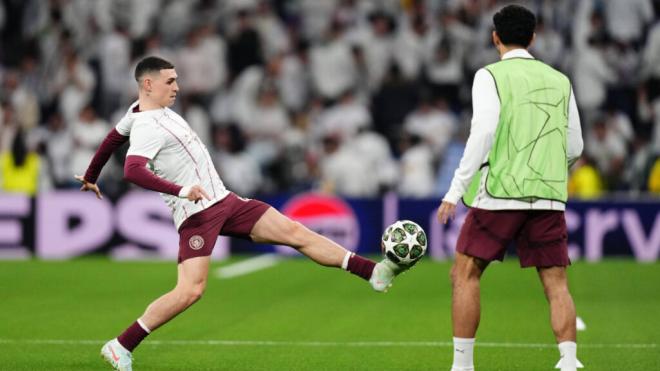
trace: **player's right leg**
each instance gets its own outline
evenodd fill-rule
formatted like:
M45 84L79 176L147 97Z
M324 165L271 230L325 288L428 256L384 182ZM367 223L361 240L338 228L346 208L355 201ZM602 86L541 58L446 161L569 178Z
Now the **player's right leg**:
M185 260L178 265L178 276L177 283L174 289L157 299L149 305L143 315L120 335L104 345L101 351L101 356L117 370L126 371L132 370L132 352L148 334L155 330L185 310L201 298L206 286L208 272L210 260L210 255L201 257L196 257Z
M199 300L204 292L206 286L209 266L210 262L210 256L202 256L185 260L178 265L178 278L177 283L174 289L156 300L149 305L140 319L151 331L153 331L167 322Z
M452 317L454 352L452 371L467 371L474 370L473 359L474 342L480 319L480 277L488 265L487 261L461 253L457 251L450 275L452 286Z
M525 214L517 211L494 211L471 208L468 213L461 229L457 243L455 261L451 271L452 291L452 315L454 351L452 371L468 371L474 369L473 353L476 333L480 319L480 277L490 262L494 260L502 260L509 242L516 234L525 219Z
M341 267L346 270L369 281L373 288L377 291L386 291L395 276L403 270L394 263L386 259L378 264L348 251L333 241L309 229L300 223L292 220L271 207L260 216L250 231L250 238L256 242L291 246L319 264L332 267Z

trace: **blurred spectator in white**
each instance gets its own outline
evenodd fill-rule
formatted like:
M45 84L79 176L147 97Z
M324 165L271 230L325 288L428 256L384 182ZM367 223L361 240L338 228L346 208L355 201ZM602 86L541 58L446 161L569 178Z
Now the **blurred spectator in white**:
M255 23L256 29L259 33L263 46L264 58L269 59L275 55L284 53L290 50L290 41L286 29L279 18L275 13L269 0L260 0L256 10L255 19Z
M199 95L203 97L208 97L217 90L224 84L227 74L225 62L226 52L226 47L223 39L215 33L212 25L208 24L204 24L191 30L187 35L185 45L178 51L175 65L179 75L180 85L182 91L189 95Z
M332 15L340 0L326 0L322 1L314 0L300 0L297 5L299 8L299 16L302 23L302 32L305 38L312 40L317 40L321 39L328 28L332 19Z
M605 117L600 115L596 120L590 129L587 130L585 141L585 151L587 155L593 158L600 173L601 173L610 187L620 181L627 151L625 139L620 136L618 132L609 127Z
M106 34L101 39L98 52L101 70L101 84L103 88L103 98L101 115L108 116L121 104L122 93L126 91L126 87L129 83L134 86L134 80L127 71L129 71L130 61L130 40L125 26L121 25L116 25L113 31Z
M438 167L435 184L435 196L443 196L449 189L455 172L459 165L465 149L465 145L468 137L471 125L471 112L464 112L460 119L460 122L451 140L448 144L442 156L440 156L438 163Z
M357 156L361 158L364 162L368 163L367 172L362 175L363 178L375 179L378 184L379 193L385 190L394 188L398 179L398 165L393 156L388 142L385 137L364 127L353 137L348 139L346 145L353 148Z
M546 26L545 19L541 17L537 17L537 26L535 31L536 35L534 40L531 46L530 51L534 56L545 63L555 67L560 66L565 54L562 37L555 29Z
M39 120L40 114L40 106L36 95L22 82L20 73L16 70L9 70L4 75L3 88L0 97L7 100L11 105L13 109L13 114L17 123L24 131L28 131L36 126Z
M109 130L109 126L107 122L97 116L95 111L91 106L87 106L80 112L78 120L72 123L70 127L73 139L73 147L70 148L71 154L71 168L68 174L69 178L74 174L84 174L94 154L104 139Z
M367 68L367 75L369 90L373 92L379 89L388 70L393 58L393 48L394 40L393 35L394 21L391 15L381 11L376 11L369 15L368 20L368 27L359 27L351 37L351 41L355 44L360 47L363 52Z
M467 49L475 42L476 32L473 28L464 23L456 14L456 10L449 6L438 13L440 28L442 31L442 37L448 40L451 48L463 57Z
M443 97L453 107L457 107L459 103L459 89L463 79L462 55L452 45L448 39L444 38L436 46L426 65L426 76L432 92L435 96Z
M70 184L72 180L72 170L71 163L72 149L74 145L73 141L72 132L68 129L61 115L56 112L49 117L46 128L46 132L43 136L47 138L46 148L46 152L50 161L49 167L51 172L53 181L56 187L63 187ZM91 156L85 166L85 170L91 158Z
M201 141L208 147L212 146L211 130L212 132L210 118L199 97L194 95L184 96L181 100L181 109L182 115L188 123L193 131L197 134Z
M316 92L325 98L330 99L337 98L340 94L349 89L353 88L357 78L356 73L357 73L350 45L343 37L343 26L339 22L333 21L329 28L326 39L321 43L314 46L310 51L310 64L312 79Z
M20 64L20 73L22 85L29 91L36 95L39 104L44 104L44 92L41 73L40 66L40 62L37 57L30 52L23 57ZM3 73L0 70L0 80ZM37 51L33 52L37 54Z
M589 46L589 40L604 39L607 34L604 18L601 10L594 9L593 1L583 1L578 3L573 20L571 36L573 49L573 53L577 53L580 50Z
M436 156L442 155L447 145L453 136L457 126L457 120L455 116L449 109L447 102L441 98L433 102L430 97L423 97L416 110L406 117L404 128L405 133L419 137L428 144Z
M309 69L309 45L305 42L300 41L296 46L295 50L283 56L281 63L281 78L278 83L281 99L283 103L289 110L298 111L302 109L307 102L311 88L311 77Z
M271 165L277 158L282 148L282 139L284 135L290 128L290 123L288 115L281 103L279 99L277 91L273 85L266 85L261 87L258 95L256 104L251 111L246 121L240 123L242 131L245 133L248 143L246 151L255 158L260 165L264 167Z
M72 122L78 119L80 111L91 102L93 92L96 86L96 78L91 68L83 61L78 56L74 51L70 49L63 50L64 60L64 64L61 65L54 78L54 88L56 93L59 98L59 110L66 122Z
M604 104L607 94L607 84L616 82L615 71L605 63L604 53L605 41L600 37L595 36L590 39L588 44L580 48L575 51L576 56L573 68L573 75L574 91L576 95L576 99L581 110L582 121L588 126L593 119L596 111Z
M328 192L350 197L373 197L379 194L380 181L374 174L373 163L361 155L361 151L356 147L344 143L339 135L335 134L328 134L322 139L323 147L323 153L320 163L320 173L321 189Z
M284 76L282 74L282 56L277 55L268 61L265 67L258 65L253 65L243 70L242 72L233 82L228 93L219 92L214 99L212 106L213 118L217 122L235 121L244 128L249 125L254 116L254 108L257 103L259 93L261 89L265 87L279 89L282 84ZM279 92L276 93L279 101ZM223 117L229 117L229 120L224 119Z
M13 144L14 137L19 129L20 127L16 120L15 112L13 107L9 104L2 101L0 101L0 152L5 152L10 151Z
M398 178L398 192L402 197L417 198L432 197L434 190L434 172L433 161L434 157L433 152L429 146L418 136L413 134L404 134L401 144L401 149L402 155L400 159Z
M225 185L241 196L249 197L254 195L259 189L263 182L263 178L260 167L256 160L250 155L245 152L245 139L239 128L235 125L220 125L214 131L213 136L215 152L213 157L216 165Z
M643 31L646 27L654 18L654 12L651 0L628 0L624 1L618 0L602 0L605 7L605 15L608 33L618 42L635 44L640 41Z
M654 100L650 100L650 95L649 91L652 89L649 85L649 88L640 87L638 102L638 114L640 119L651 127L647 128L643 128L642 131L646 133L650 134L650 146L656 154L660 154L660 96L656 96Z
M395 42L394 57L401 68L404 76L408 79L415 79L419 77L424 62L430 59L434 49L439 40L439 36L437 32L430 28L424 15L413 13L409 22L401 22L399 26L398 34Z
M626 161L623 173L623 182L626 189L630 190L634 194L638 194L646 189L651 169L657 156L649 142L649 138L638 134L632 141L631 152Z
M129 33L134 38L145 38L150 32L154 21L163 5L163 0L130 0L130 24ZM87 0L81 0L87 2Z
M356 135L360 130L371 126L371 116L369 111L365 105L358 101L351 90L344 92L338 102L322 111L313 129L316 138L321 138L329 134L335 134L339 135L342 142Z
M198 1L167 1L162 4L159 10L158 14L156 18L158 31L163 36L163 42L167 45L180 42L193 25L199 18L195 12ZM142 0L133 0L137 2Z
M355 78L353 85L354 94L357 100L364 102L368 102L371 95L371 91L369 79L369 68L362 47L353 43L351 46L351 53L356 71Z
M626 144L631 144L635 136L633 128L632 123L629 117L626 113L619 110L613 105L608 105L604 114L604 119L606 122L606 124L611 131L625 141Z

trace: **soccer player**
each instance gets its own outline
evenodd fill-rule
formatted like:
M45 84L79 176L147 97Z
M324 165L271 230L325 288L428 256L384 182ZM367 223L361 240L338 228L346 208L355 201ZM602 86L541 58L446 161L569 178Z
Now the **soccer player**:
M452 312L454 351L452 371L474 370L473 349L480 316L480 279L491 260L502 260L508 244L515 239L521 267L536 267L550 307L551 324L561 355L559 366L564 371L576 369L576 312L567 284L566 268L570 263L567 250L567 233L564 212L567 195L567 175L569 166L580 156L583 148L578 110L569 79L562 73L535 59L527 50L534 38L536 21L533 13L521 6L509 5L494 14L492 39L502 59L477 71L472 88L473 114L470 133L462 159L438 211L438 218L441 224L454 217L456 205L460 198L470 207L457 242L455 261L451 271L452 287Z
M145 337L199 300L205 288L212 250L219 234L250 239L256 242L291 246L321 265L342 268L368 281L376 291L386 291L395 276L404 269L386 259L377 263L354 254L330 240L291 220L264 202L240 197L226 189L212 164L211 158L206 148L184 119L169 108L174 102L178 93L177 74L172 64L158 57L147 57L139 62L134 72L138 85L138 101L131 105L127 113L109 133L95 154L84 176L76 176L82 191L93 191L99 199L102 195L96 182L101 170L115 149L131 138L124 169L124 178L144 188L160 192L165 202L172 210L174 222L179 233L178 280L174 289L152 302L138 319L116 338L102 346L101 354L116 370L132 370L132 352Z

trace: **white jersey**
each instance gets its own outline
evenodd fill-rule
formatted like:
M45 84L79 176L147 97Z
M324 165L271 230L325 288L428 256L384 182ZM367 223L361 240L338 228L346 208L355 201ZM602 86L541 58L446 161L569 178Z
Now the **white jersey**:
M209 207L226 197L229 193L219 176L213 164L210 154L205 146L183 118L171 109L167 108L158 109L141 112L132 112L138 103L136 101L117 125L116 129L121 135L130 136L130 146L126 155L134 155L148 158L148 168L156 175L168 181L181 186L190 186L198 184L208 193L212 200L202 199L197 203L172 195L160 193L172 211L174 222L177 229L188 217Z

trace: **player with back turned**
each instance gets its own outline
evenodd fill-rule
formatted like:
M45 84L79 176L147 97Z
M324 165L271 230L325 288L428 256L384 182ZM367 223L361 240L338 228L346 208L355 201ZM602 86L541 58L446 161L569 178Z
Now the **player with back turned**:
M480 279L491 260L502 260L509 242L515 239L521 267L535 267L541 280L550 309L551 324L561 356L558 366L563 371L575 371L579 364L576 357L576 320L575 307L568 288L566 268L570 263L567 248L567 232L564 214L567 192L568 167L580 156L583 146L578 111L569 79L562 73L535 59L527 50L533 41L536 22L534 14L524 7L509 4L493 16L495 29L491 37L502 59L477 71L472 88L473 115L470 134L458 169L438 211L438 219L443 223L454 216L456 205L460 198L470 207L457 242L455 261L451 271L452 285L452 316L454 343L453 371L474 371L473 351L480 315Z
M330 267L340 267L368 281L376 291L386 291L395 276L405 269L386 259L377 263L354 254L330 240L291 220L264 202L240 197L226 189L216 171L206 148L184 119L168 107L172 106L178 93L177 74L172 64L158 57L147 57L138 63L134 74L138 84L138 101L132 104L126 114L108 135L95 154L84 176L75 176L82 184L81 191L93 191L100 198L101 194L96 182L101 170L113 152L130 138L130 146L127 153L124 171L125 179L147 189L159 192L172 211L174 221L179 234L178 278L174 289L152 302L138 319L116 338L102 346L101 354L116 370L132 370L132 352L145 337L199 300L205 289L212 250L219 235L239 237L257 242L291 246L317 263Z

